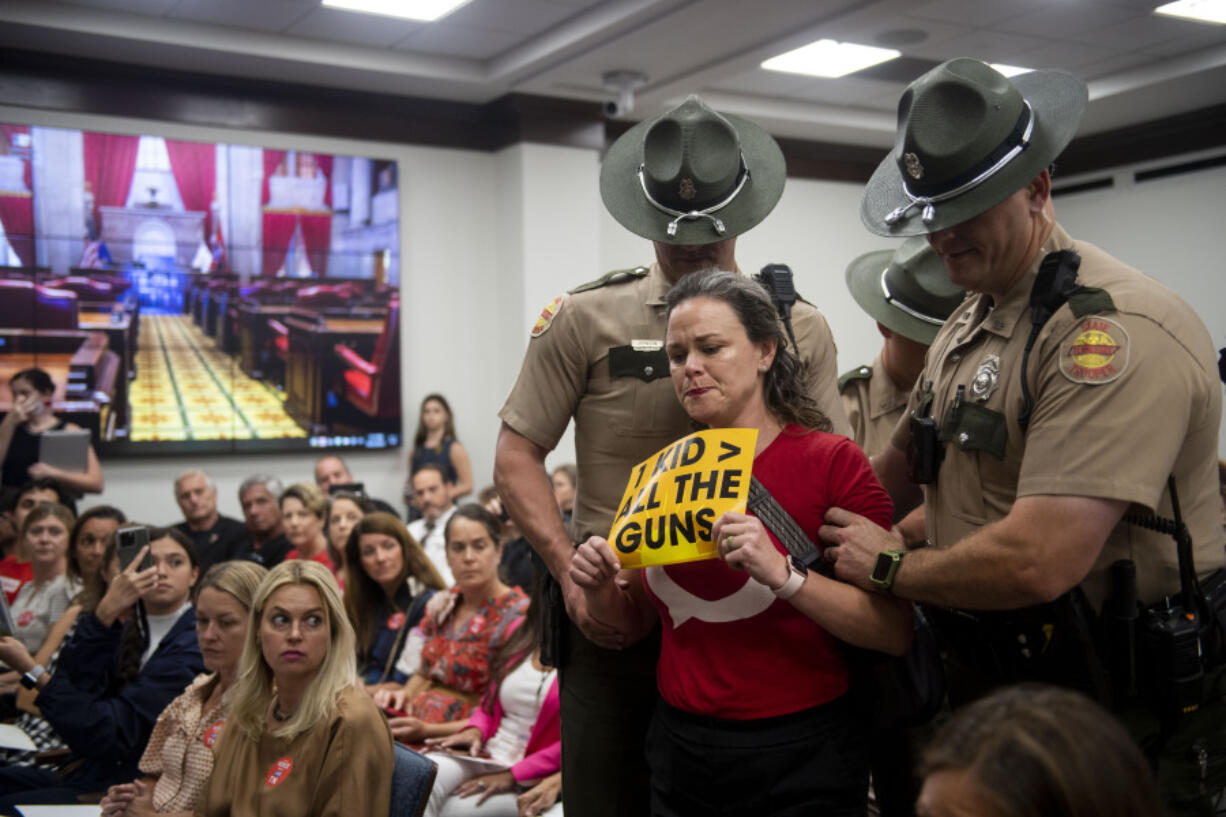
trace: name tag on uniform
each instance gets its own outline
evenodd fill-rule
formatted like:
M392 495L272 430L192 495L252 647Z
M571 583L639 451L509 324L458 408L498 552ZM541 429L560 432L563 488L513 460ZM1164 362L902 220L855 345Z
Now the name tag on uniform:
M664 349L664 340L643 340L637 339L631 341L631 348L637 352L652 352Z

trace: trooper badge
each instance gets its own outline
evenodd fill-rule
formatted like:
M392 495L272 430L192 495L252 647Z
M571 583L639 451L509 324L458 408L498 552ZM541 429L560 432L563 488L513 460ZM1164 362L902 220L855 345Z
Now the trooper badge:
M918 156L913 152L908 152L904 154L904 162L908 175L917 180L922 178L924 170L921 162Z
M980 364L971 383L971 391L974 399L980 402L986 402L996 389L999 383L1000 358L994 354L988 354Z

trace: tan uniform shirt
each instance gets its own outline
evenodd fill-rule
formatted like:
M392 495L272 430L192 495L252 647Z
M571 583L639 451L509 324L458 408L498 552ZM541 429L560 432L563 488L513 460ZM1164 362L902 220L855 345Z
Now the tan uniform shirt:
M1222 397L1210 335L1196 313L1172 291L1089 244L1073 240L1057 225L1026 275L994 307L990 295L974 294L940 331L929 352L921 382L933 380L933 415L940 424L960 385L965 386L964 400L1003 414L1007 438L1000 458L987 450L976 430L947 443L937 482L926 487L927 533L937 547L948 547L1008 513L1016 497L1046 494L1125 500L1138 506L1131 510L1172 516L1167 477L1174 472L1182 511L1196 547L1196 567L1202 576L1223 565L1224 532L1220 521L1216 462ZM1049 252L1072 247L1081 255L1078 283L1107 290L1118 311L1076 318L1066 304L1045 324L1032 351L1027 374L1034 402L1029 431L1023 436L1016 417L1023 402L1020 381L1023 350L1031 328L1029 297L1040 262ZM1172 538L1121 521L1112 532L1082 588L1097 606L1110 594L1108 566L1120 558L1135 561L1139 598L1148 603L1179 589L1175 542ZM905 419L897 427L893 443L905 450L909 429ZM994 363L1000 371L993 386L976 392L975 381L989 387ZM918 386L908 406L908 414L917 404Z
M899 389L885 371L879 354L870 367L861 367L871 373L868 377L856 377L848 380L841 390L842 401L852 432L852 438L870 458L880 453L890 444L894 430L907 404L909 392Z
M578 478L570 535L579 542L592 535L607 536L632 466L694 428L676 397L662 346L666 328L665 295L670 287L655 263L646 275L565 296L551 324L530 340L520 374L499 415L513 430L545 449L553 450L573 416ZM837 392L836 346L826 320L809 304L798 302L793 309L793 326L803 358L809 365L810 391L839 434L850 435Z
M385 815L389 813L393 763L392 738L386 720L368 695L354 687L346 691L332 715L291 741L264 735L257 744L227 725L219 744L212 776L195 809L197 817L345 817L352 815Z

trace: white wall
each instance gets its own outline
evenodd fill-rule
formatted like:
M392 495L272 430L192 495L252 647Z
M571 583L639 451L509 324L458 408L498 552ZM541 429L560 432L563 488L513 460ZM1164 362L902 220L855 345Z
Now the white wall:
M284 134L179 126L165 123L0 107L0 121L170 136L388 158L400 161L402 288L402 368L405 431L412 434L421 397L435 390L448 395L456 415L459 435L471 453L477 488L490 481L498 422L496 414L516 374L532 323L549 299L608 270L652 261L651 245L620 227L603 209L598 194L598 157L592 150L525 144L492 154ZM1226 169L1216 169L1142 184L1058 199L1058 216L1074 235L1094 242L1170 285L1197 307L1217 342L1226 341L1226 286L1219 238L1226 205ZM859 253L891 246L891 242L871 235L858 222L860 185L792 179L774 213L738 241L738 261L750 273L773 261L791 265L799 292L826 314L838 343L840 371L871 360L881 344L874 323L854 304L843 281L846 264ZM101 498L152 522L178 518L169 487L175 473L190 466L204 467L219 480L222 512L238 517L237 484L256 471L272 472L288 482L311 478L313 455L283 455L109 460L105 465L108 488ZM397 501L406 473L407 447L398 452L347 455L355 474L381 498ZM573 459L573 441L568 433L549 462L553 464Z
M1216 348L1226 347L1226 264L1222 240L1226 216L1226 166L1134 183L1133 170L1174 162L1168 161L1115 170L1115 187L1058 197L1055 204L1058 221L1075 237L1097 245L1176 291L1194 308L1208 328ZM1219 434L1219 457L1226 458L1226 414Z

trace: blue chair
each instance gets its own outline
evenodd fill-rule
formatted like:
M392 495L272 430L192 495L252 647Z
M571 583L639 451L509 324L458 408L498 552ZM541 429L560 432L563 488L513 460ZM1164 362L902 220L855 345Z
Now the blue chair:
M421 817L427 804L437 772L437 766L433 761L398 742L394 742L394 767L391 791L390 817Z

